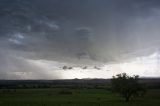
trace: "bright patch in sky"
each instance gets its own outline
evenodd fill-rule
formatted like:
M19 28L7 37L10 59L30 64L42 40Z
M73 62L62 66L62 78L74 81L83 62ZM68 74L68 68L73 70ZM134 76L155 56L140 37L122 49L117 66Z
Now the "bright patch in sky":
M136 58L130 62L126 62L126 63L119 64L121 69L123 69L121 70L130 74L139 74L137 75L148 77L146 76L151 77L159 77L160 75L160 62L159 58L160 60L160 55L158 53L154 53L154 54L148 56L138 57Z
M160 55L157 53L155 53L148 56L138 57L127 62L121 63L104 65L99 67L101 69L99 70L95 69L94 66L87 67L87 69L83 69L82 67L84 66L73 66L73 69L69 69L63 70L62 67L66 65L71 66L66 63L61 63L53 61L39 60L27 60L29 61L33 64L39 67L44 70L44 72L49 74L50 76L49 80L50 79L52 79L52 75L59 74L61 75L63 79L83 78L110 78L114 75L125 72L131 75L139 75L142 77L159 77L160 75L160 70L159 72L160 64L160 60L159 62Z

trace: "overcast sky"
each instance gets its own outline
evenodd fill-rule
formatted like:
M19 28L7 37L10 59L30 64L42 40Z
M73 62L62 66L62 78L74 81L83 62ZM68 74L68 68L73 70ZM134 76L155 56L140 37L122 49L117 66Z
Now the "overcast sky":
M160 0L0 0L0 79L55 79L78 78L109 78L118 73L124 72L141 75L145 77L160 77L159 65L160 35ZM72 67L69 69L63 69L63 66Z

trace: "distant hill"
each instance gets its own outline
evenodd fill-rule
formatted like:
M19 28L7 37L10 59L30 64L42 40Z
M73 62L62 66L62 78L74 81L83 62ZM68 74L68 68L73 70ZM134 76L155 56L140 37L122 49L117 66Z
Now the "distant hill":
M66 79L64 80L0 80L0 89L9 88L9 89L26 88L61 88L59 87L66 88L91 88L95 87L100 88L105 88L108 84L109 86L110 80L111 79ZM146 84L148 88L159 88L160 90L160 78L141 78L140 81L141 83L145 83Z

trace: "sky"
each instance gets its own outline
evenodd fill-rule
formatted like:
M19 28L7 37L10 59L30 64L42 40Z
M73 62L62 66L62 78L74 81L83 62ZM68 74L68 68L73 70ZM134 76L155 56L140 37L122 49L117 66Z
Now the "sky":
M85 78L110 78L114 75L125 72L130 75L137 74L143 77L160 77L160 34L160 0L0 0L0 79L62 79Z

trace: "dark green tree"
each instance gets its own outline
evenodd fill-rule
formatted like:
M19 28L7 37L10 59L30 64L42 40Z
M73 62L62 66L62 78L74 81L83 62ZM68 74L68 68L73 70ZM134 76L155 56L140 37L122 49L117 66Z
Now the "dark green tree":
M63 66L63 70L66 70L68 67L67 66Z
M130 76L125 73L121 73L123 74L119 74L115 76L113 76L112 80L111 78L112 91L118 93L124 97L127 103L129 101L131 97L139 96L143 96L145 94L146 90L146 88L144 84L139 83L139 77L138 75Z
M68 69L73 69L73 67L68 67Z

